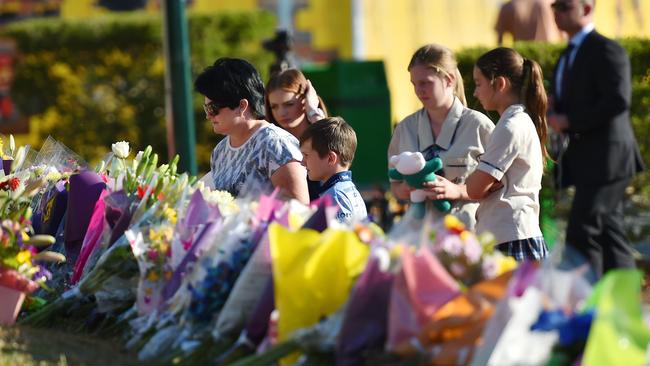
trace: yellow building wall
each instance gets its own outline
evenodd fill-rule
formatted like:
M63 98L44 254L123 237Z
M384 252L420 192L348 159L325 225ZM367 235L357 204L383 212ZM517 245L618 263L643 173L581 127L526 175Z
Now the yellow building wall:
M413 52L419 47L427 43L440 43L454 50L477 45L496 46L496 36L493 28L502 0L363 0L364 15L363 22L365 55L367 59L380 59L384 61L387 79L391 94L392 119L397 122L420 107L420 103L414 95L406 68ZM313 47L317 49L336 49L341 58L350 58L352 54L350 0L310 0L309 6L297 14L296 29L312 33ZM650 37L650 0L639 0L641 13L645 17L643 27L639 29L632 11L632 0L622 0L625 21L619 29L616 17L615 0L598 0L595 17L596 28L602 33L611 37L624 36L641 36Z
M235 11L249 10L257 8L258 0L195 0L189 9L193 11L202 12ZM63 0L61 7L61 17L70 19L81 18L102 14L108 11L94 5L98 0ZM153 12L159 11L156 0L148 0L147 10Z
M493 28L500 5L504 0L361 0L364 13L363 24L365 59L384 60L387 79L391 94L392 117L395 122L400 120L421 106L414 95L406 68L413 52L422 45L428 43L437 43L445 45L454 50L477 45L496 46L496 36ZM334 50L340 58L348 59L352 57L352 37L351 0L308 0L308 6L296 12L296 30L311 33L312 47L318 50ZM645 17L643 27L638 28L632 7L633 0L598 0L595 18L596 27L602 33L611 37L622 36L650 36L650 0L639 0L641 14ZM201 12L256 9L259 0L195 0L190 10ZM79 18L104 13L102 9L93 6L94 0L63 0L61 12L62 17ZM625 22L619 27L616 16L616 1L622 1ZM149 11L157 11L153 5L156 0L150 0Z

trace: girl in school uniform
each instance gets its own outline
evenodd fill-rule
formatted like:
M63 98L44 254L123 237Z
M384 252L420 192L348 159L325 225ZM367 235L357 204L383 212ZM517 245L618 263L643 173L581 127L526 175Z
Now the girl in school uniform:
M441 158L445 177L451 181L462 184L472 171L478 166L479 156L483 154L494 125L488 117L477 111L467 108L462 78L453 52L447 48L436 44L428 44L420 48L414 53L408 66L411 81L416 95L422 104L422 108L408 116L395 127L388 150L388 158L406 151L421 152L427 160L436 157ZM457 216L469 228L473 230L478 202L460 199L453 202L451 213ZM392 194L399 199L408 200L411 189L407 183L399 181L391 181ZM435 218L442 218L443 214L432 208L430 212Z
M524 58L514 50L507 48L497 48L486 53L477 60L473 72L473 76L476 86L474 94L486 110L496 110L500 116L476 171L469 176L464 185L455 184L441 177L428 184L428 190L435 193L435 198L452 200L463 199L479 200L480 204L477 214L477 232L490 232L495 236L499 250L519 260L540 260L547 256L548 251L539 226L539 194L545 162L548 155L545 146L547 132L546 117L547 101L541 68L535 61Z

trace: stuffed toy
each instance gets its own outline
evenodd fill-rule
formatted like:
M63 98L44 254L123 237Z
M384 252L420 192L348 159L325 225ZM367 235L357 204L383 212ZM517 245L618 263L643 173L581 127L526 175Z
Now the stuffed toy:
M390 164L393 168L389 169L389 178L394 181L406 181L407 184L415 189L410 194L410 199L419 217L423 217L425 212L424 207L427 196L431 194L419 188L421 188L425 182L433 181L437 178L435 173L442 170L443 164L441 159L437 157L430 160L426 161L420 152L403 152L398 155L391 156L390 160ZM451 203L447 200L433 200L434 206L441 212L448 212L451 208Z

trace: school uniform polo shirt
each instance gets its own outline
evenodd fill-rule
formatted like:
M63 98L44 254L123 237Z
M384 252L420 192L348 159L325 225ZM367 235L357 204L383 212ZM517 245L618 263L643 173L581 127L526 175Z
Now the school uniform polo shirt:
M538 198L543 172L543 160L539 138L532 120L525 111L523 105L517 104L507 108L497 123L485 152L482 157L477 169L490 175L503 184L503 188L490 194L481 201L477 213L477 232L490 231L496 238L497 244L523 239L542 236L539 224L539 202Z
M395 127L388 151L388 158L406 151L413 152L422 152L427 159L431 158L427 152L432 151L443 160L444 177L456 183L463 184L468 176L477 167L479 158L484 152L494 126L493 122L484 114L465 107L456 97L453 104L443 123L439 136L434 137L427 111L423 108L408 116ZM478 202L458 200L452 203L451 213L459 217L470 229L474 229L475 219L475 213L478 206ZM432 210L433 215L440 217L444 214L436 210Z

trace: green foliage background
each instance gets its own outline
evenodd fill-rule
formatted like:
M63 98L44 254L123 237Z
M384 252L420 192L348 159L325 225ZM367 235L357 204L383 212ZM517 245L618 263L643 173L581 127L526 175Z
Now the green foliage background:
M161 17L139 13L114 15L79 21L52 19L34 20L16 23L4 28L0 35L15 39L18 51L12 94L21 111L30 116L30 143L38 149L49 134L89 161L96 161L107 153L111 143L120 140L130 141L134 149L142 149L149 144L163 157L167 157L167 142L165 120L164 72L165 68L162 50L162 32ZM273 56L261 48L261 41L273 35L275 18L267 12L240 12L242 13L190 14L189 20L192 78L219 57L225 56L245 58L251 62L265 75ZM195 93L195 113L197 140L197 157L200 171L208 171L210 152L218 140L204 116L201 97Z
M0 35L15 39L19 51L12 94L21 111L30 116L30 143L38 149L47 136L51 135L91 162L96 161L108 151L110 144L118 140L129 140L137 150L149 144L162 156L167 156L167 146L164 101L164 68L161 17L142 13L130 13L76 21L53 19L34 20L15 23L3 28ZM261 48L261 41L272 36L275 25L275 18L267 11L211 14L189 14L190 46L193 78L205 67L221 56L241 57L250 60L261 72L265 80L273 56ZM648 39L622 39L622 43L630 55L633 75L632 121L646 164L650 162L650 43ZM197 139L197 155L200 171L208 171L210 153L219 138L212 131L203 114L201 97L194 93ZM548 79L563 47L559 44L521 43L514 47L527 57L538 61ZM474 48L458 51L457 55L470 107L483 110L472 95L474 87L471 75L474 61L489 48ZM635 187L650 198L650 173L637 177Z

